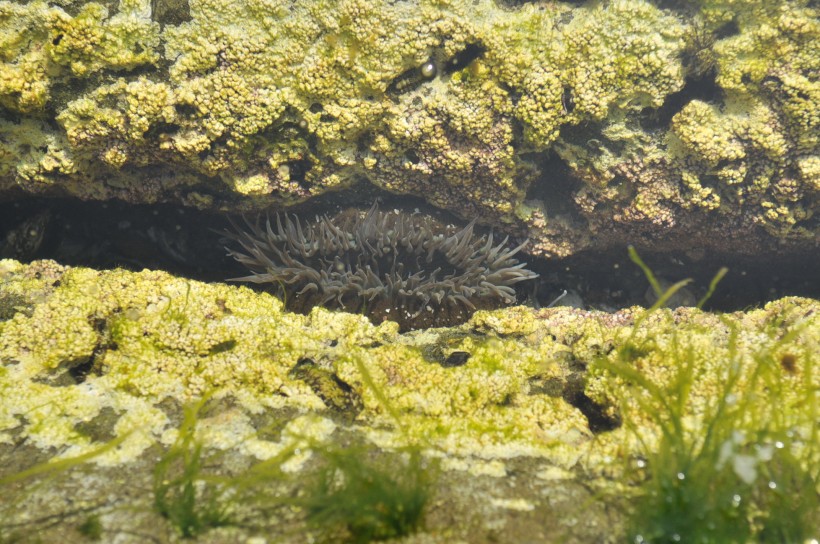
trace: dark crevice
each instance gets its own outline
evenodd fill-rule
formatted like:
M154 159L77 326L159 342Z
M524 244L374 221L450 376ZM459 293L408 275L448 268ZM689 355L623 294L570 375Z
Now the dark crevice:
M227 352L233 350L237 344L236 340L231 339L217 344L208 349L208 355L214 355Z
M173 123L158 122L150 126L150 128L144 133L143 138L147 140L155 139L163 135L171 135L177 133L181 127L177 124Z
M593 401L584 391L586 371L577 369L572 371L566 379L552 377L545 380L537 377L530 379L530 395L545 395L555 398L561 398L581 412L587 420L590 431L595 434L611 431L620 427L622 422L619 414L611 415L608 408Z
M575 108L575 102L572 91L572 87L565 85L563 89L562 96L562 105L565 111L565 114L569 114L573 112Z
M755 256L723 254L695 247L689 252L655 253L639 249L641 257L653 271L654 275L667 285L688 278L693 281L681 291L682 301L694 304L704 295L712 278L721 267L728 267L729 271L705 306L705 310L725 312L746 310L786 296L820 298L820 283L816 279L816 270L820 269L820 253L795 253L779 255L773 267L771 258L761 259ZM561 260L530 260L528 267L541 275L530 287L528 298L542 306L547 305L565 290L569 290L569 298L562 300L562 304L579 305L589 309L613 311L635 305L647 307L655 301L651 289L642 271L630 261L625 249L614 249L606 251L586 251Z
M394 78L388 86L386 92L388 96L396 97L417 90L425 83L433 80L442 75L448 76L467 67L474 61L483 56L487 49L483 44L478 42L467 44L461 51L450 57L445 57L441 48L433 52L428 60L420 65L409 68ZM443 41L451 38L447 37Z
M465 351L459 350L450 351L451 349L460 345L468 335L462 332L449 332L440 336L436 342L427 345L422 348L421 353L422 357L428 362L433 364L437 364L445 368L453 368L465 365L469 361L471 354Z
M134 80L141 77L157 82L168 81L168 67L164 65L158 65L145 63L128 69L111 69L106 72L107 77L114 79L126 75L130 81ZM134 48L143 48L139 45Z
M522 96L522 91L510 85L503 81L499 81L498 84L499 88L504 91L504 92L508 97L512 106L515 107L518 105ZM517 139L514 141L521 141L523 140Z
M598 153L603 149L612 154L620 155L626 145L622 142L609 139L604 136L606 127L603 123L593 122L586 122L575 125L567 124L560 129L560 140L566 143L587 148L591 153Z
M167 25L176 26L188 21L192 20L188 0L152 0L151 5L152 19L160 24L163 28Z
M56 199L34 199L21 201L0 203L0 256L8 258L15 258L27 261L48 258L67 265L86 266L98 269L124 268L137 271L146 268L162 269L177 274L207 281L217 281L226 278L226 273L241 272L242 268L233 265L218 242L219 237L207 229L227 226L224 217L173 206L158 205L154 206L130 205L117 201L101 203ZM34 249L32 239L40 240Z
M179 103L174 105L175 110L177 114L183 117L190 117L198 115L198 109L194 105L182 103Z
M590 431L595 434L612 431L620 427L622 423L620 416L609 416L606 412L606 408L596 403L581 390L563 394L564 400L576 408L586 417Z
M386 91L389 96L397 97L417 89L427 80L422 73L421 67L413 67L403 72L395 78L392 81L388 86Z
M309 159L301 159L300 160L296 160L285 163L285 164L289 169L289 174L290 180L304 185L306 174L309 172L313 165Z
M19 125L23 119L23 115L19 112L10 109L4 106L0 105L0 120Z
M451 74L460 70L466 67L475 60L483 55L487 49L480 42L466 45L465 49L456 54L452 58L448 59L444 66L444 74Z
M649 131L668 128L672 118L682 110L684 106L694 100L716 103L721 103L723 98L722 90L716 82L716 73L712 70L700 77L687 80L683 88L679 91L668 95L659 109L645 108L641 113L639 121L642 128Z
M599 404L588 397L584 390L586 383L586 377L582 374L573 374L567 382L563 395L564 400L578 409L587 419L589 426L589 430L596 434L604 432L612 431L621 426L621 417L616 414L614 416L608 414L607 407Z
M728 21L716 29L713 33L714 38L717 40L725 39L740 34L740 29L738 23L736 19L731 19L733 20Z
M318 157L322 154L319 151L319 140L316 134L310 133L305 136L305 140L307 144L308 150L313 157Z
M412 164L417 164L420 162L420 158L416 150L413 149L409 149L405 151L405 158Z
M173 205L136 205L113 201L105 203L55 199L31 199L0 203L0 256L29 262L36 259L52 259L64 265L109 269L120 267L130 270L158 269L195 280L216 281L247 275L248 271L227 255L220 232L229 226L226 216ZM778 253L777 265L755 256L721 253L695 247L686 251L655 253L639 248L641 255L659 278L673 282L692 277L688 290L697 301L720 266L728 266L730 270L706 308L734 312L788 295L820 298L820 283L816 281L816 271L820 266L820 253ZM529 268L540 274L539 279L518 285L518 300L531 305L547 305L566 288L586 307L609 311L637 304L651 304L647 283L641 271L629 259L624 247L603 251L588 251L560 260L546 260L523 256ZM343 193L328 193L287 211L311 219L318 214L334 215L349 207L367 208L375 200L380 198L382 209L403 209L427 214L447 223L465 224L458 219L425 203L422 199L385 194L364 182ZM532 206L543 206L549 220L573 221L573 197L581 185L569 175L565 164L557 156L531 157L543 174L526 195ZM444 363L447 355L441 355L438 363Z
M573 199L576 192L583 187L582 182L572 175L570 170L565 161L555 154L535 153L531 155L524 155L523 159L535 165L541 174L538 178L529 188L525 200L536 202L542 205L549 217L565 215L575 215L576 206Z
M447 368L459 367L465 365L468 361L470 357L470 353L462 351L454 351L447 356L442 365Z
M74 383L79 384L83 383L92 370L94 365L94 357L92 357L80 364L70 367L68 371L74 382Z

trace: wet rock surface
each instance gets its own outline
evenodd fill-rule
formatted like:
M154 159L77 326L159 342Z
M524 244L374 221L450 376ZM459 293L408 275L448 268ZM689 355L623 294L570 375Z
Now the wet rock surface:
M490 542L504 535L548 542L622 541L630 478L636 478L631 463L647 455L633 433L655 442L655 410L638 410L648 399L632 382L606 370L627 363L653 388L674 388L680 369L689 367L699 377L687 394L687 421L698 430L717 392L736 383L747 410L777 410L779 420L801 437L811 413L803 410L816 380L819 314L816 300L786 297L752 310L721 315L687 308L649 313L637 307L609 313L565 307L538 310L521 306L477 313L463 326L401 333L388 321L376 327L362 316L316 308L306 316L286 312L277 298L242 287L202 283L155 271L98 271L40 260L28 265L5 259L0 262L0 376L4 497L5 537L51 536L95 523L112 538L168 540L176 529L157 516L155 490L175 473L156 479L169 451L199 451L206 481L221 481L232 488L234 526L201 533L200 541L232 541L260 535L280 541L299 541L314 530L285 497L310 496L316 469L334 458L333 448L361 452L357 462L383 458L389 466L406 462L406 446L420 447L432 478L422 531L406 541ZM249 488L238 485L260 465L277 467L264 494L243 495ZM773 374L768 382L754 381L755 363ZM774 379L783 380L776 406L768 402ZM727 382L726 372L743 372Z
M798 255L817 251L820 165L817 133L818 7L803 2L658 4L635 0L606 4L490 2L440 4L313 0L285 10L254 0L239 3L135 1L118 6L79 1L60 4L3 2L0 23L5 36L0 95L0 197L10 200L25 194L145 203L170 202L201 209L232 211L291 206L364 183L385 191L424 198L431 205L531 239L530 254L565 258L587 251L606 251L631 243L646 251L687 251L694 246L719 253Z

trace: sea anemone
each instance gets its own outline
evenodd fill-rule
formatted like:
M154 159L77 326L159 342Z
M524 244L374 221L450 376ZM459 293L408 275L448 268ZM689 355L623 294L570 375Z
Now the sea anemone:
M332 217L317 217L314 222L305 223L297 217L277 214L273 222L269 216L263 225L245 220L247 230L232 222L234 230L224 233L240 245L242 250L227 248L230 255L252 271L252 275L231 279L270 285L281 295L290 309L307 312L315 305L366 313L375 323L388 319L397 321L402 329L449 325L465 321L477 309L495 308L516 302L515 284L538 277L514 257L527 242L513 248L507 246L508 237L494 246L493 234L479 235L474 233L475 220L462 228L446 225L427 215L399 211L383 212L375 205L365 212L351 210Z

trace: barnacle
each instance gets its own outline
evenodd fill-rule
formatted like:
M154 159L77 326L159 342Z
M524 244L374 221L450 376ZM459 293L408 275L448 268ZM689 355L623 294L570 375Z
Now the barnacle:
M224 233L240 245L242 250L228 248L229 254L252 271L252 275L232 279L270 285L281 294L291 309L305 312L316 305L366 313L375 323L387 319L397 321L402 329L453 324L467 319L475 310L499 307L516 301L515 284L538 276L514 257L527 242L513 248L507 246L508 237L498 244L494 244L493 234L479 235L474 233L474 221L462 228L444 225L426 215L399 211L383 212L375 205L366 212L348 211L332 218L323 216L307 224L295 216L279 215L268 217L263 225L245 220L247 230L232 222L234 230Z

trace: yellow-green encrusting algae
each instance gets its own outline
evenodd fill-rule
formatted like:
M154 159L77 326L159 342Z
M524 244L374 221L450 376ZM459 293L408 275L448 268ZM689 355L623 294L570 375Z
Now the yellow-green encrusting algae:
M74 455L96 445L76 427L109 407L119 414L113 434L131 433L120 448L103 456L109 462L123 462L140 454L153 440L170 440L168 418L158 405L166 396L183 402L207 394L235 396L241 408L207 425L214 448L238 443L245 432L245 450L267 456L281 447L255 437L246 414L264 409L291 408L311 417L299 424L324 437L333 431L333 413L347 406L360 406L353 425L384 448L418 441L455 457L501 460L523 455L541 457L567 469L580 463L604 472L616 469L618 456L638 446L623 427L593 438L585 414L564 399L569 382L588 368L585 392L605 417L617 418L621 403L641 393L595 367L596 361L612 358L628 343L640 346L629 352L636 371L661 388L676 370L671 337L685 338L686 351L694 357L698 379L691 392L693 425L700 406L717 392L727 365L753 360L761 350L794 357L798 369L817 352L820 330L816 301L788 297L756 310L719 317L696 309L660 310L646 317L644 309L634 308L611 314L566 308L536 310L523 307L477 312L467 324L449 329L431 329L400 335L394 323L371 324L365 317L317 308L307 316L285 312L277 298L245 288L179 279L162 272L97 271L40 261L27 265L5 259L0 267L0 383L4 398L0 415L6 441L11 431L25 434L36 445ZM333 390L315 389L294 368L307 362L334 375L351 390L343 394L358 399L353 403L331 398ZM795 396L817 385L816 364L812 375L793 377ZM652 418L638 414L636 426L651 430ZM739 341L730 349L727 340L729 328L737 328ZM789 334L785 340L773 333L773 323ZM364 381L360 364L369 372Z
M705 1L678 8L639 0L620 0L598 4L537 3L503 6L490 0L474 2L335 0L300 2L190 0L186 16L167 21L154 1L132 0L107 7L97 2L0 2L0 104L19 116L19 121L0 120L0 189L143 202L171 199L200 207L219 207L224 194L248 207L291 204L346 187L363 178L388 191L414 194L465 217L479 215L486 221L529 228L534 252L567 255L593 243L577 221L591 221L602 234L627 224L650 230L680 227L685 218L726 222L725 229L762 229L770 237L800 240L817 236L811 222L820 189L817 110L820 30L816 6L801 0L769 2ZM538 155L555 153L579 184L569 203L551 176L538 176ZM547 213L555 199L562 201L561 213Z

